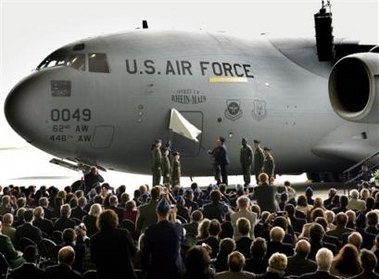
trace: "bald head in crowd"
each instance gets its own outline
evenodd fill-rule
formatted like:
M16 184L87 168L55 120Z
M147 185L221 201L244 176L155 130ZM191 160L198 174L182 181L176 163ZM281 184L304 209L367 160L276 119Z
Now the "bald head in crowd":
M295 253L303 258L305 258L307 257L309 253L311 248L310 244L307 240L301 239L296 244L295 249Z
M347 242L353 245L354 245L359 251L363 243L363 239L361 234L358 232L352 232L348 237Z
M347 221L348 221L348 217L344 212L340 212L336 215L335 219L337 227L342 228L346 227Z
M270 240L274 242L282 242L284 238L285 234L284 230L281 227L277 226L275 227L273 227L270 231Z
M75 254L74 249L70 246L65 246L61 248L58 253L58 260L59 264L64 265L66 265L72 267L73 264L75 260Z

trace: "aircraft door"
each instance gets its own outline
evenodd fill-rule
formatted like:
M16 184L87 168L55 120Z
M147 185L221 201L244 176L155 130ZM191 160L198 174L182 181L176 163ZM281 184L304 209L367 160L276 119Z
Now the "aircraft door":
M172 132L171 135L172 152L177 151L181 153L181 157L197 157L200 153L202 138L202 133L199 134L197 138L199 141L197 142L193 140L187 138L179 134ZM197 128L202 131L203 127L203 113L199 111L179 111L189 122Z

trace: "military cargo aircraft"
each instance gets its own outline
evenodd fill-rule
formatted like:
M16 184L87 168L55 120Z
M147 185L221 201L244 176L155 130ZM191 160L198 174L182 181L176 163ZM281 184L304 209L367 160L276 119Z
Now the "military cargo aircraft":
M308 173L309 177L315 179L326 172L331 180L351 165L376 152L379 146L378 118L379 108L379 55L377 46L334 38L332 32L332 16L328 6L323 4L319 12L314 15L316 34L304 39L272 38L264 34L253 40L242 39L222 33L175 31L155 31L147 28L81 40L61 47L43 59L34 72L16 84L7 97L5 105L5 115L12 128L30 144L55 156L51 162L75 169L96 165L100 168L147 174L151 172L151 147L155 139L162 139L164 143L170 142L171 150L181 152L183 176L203 176L212 174L212 162L207 150L214 147L216 139L221 136L225 138L231 162L228 168L229 174L241 174L239 156L241 139L246 137L251 144L255 138L261 140L262 144L271 148L276 164L276 172L283 174Z

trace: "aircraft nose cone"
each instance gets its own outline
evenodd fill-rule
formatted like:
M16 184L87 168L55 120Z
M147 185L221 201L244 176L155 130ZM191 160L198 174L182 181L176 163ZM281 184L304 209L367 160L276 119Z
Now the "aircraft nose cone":
M38 126L44 123L37 123L38 117L41 113L41 111L44 107L42 101L46 95L42 94L44 90L35 74L34 74L26 78L15 86L8 95L5 101L4 111L7 120L11 127L22 137L28 142L32 142L34 140L35 136L38 131Z

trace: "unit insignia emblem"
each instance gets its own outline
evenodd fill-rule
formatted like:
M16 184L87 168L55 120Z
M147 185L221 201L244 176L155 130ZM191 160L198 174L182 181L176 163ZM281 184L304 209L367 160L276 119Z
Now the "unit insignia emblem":
M253 105L252 115L255 120L260 121L267 117L266 101L262 100L254 100Z
M237 120L241 118L243 113L240 107L240 100L227 100L227 107L224 113L226 118L233 121Z

